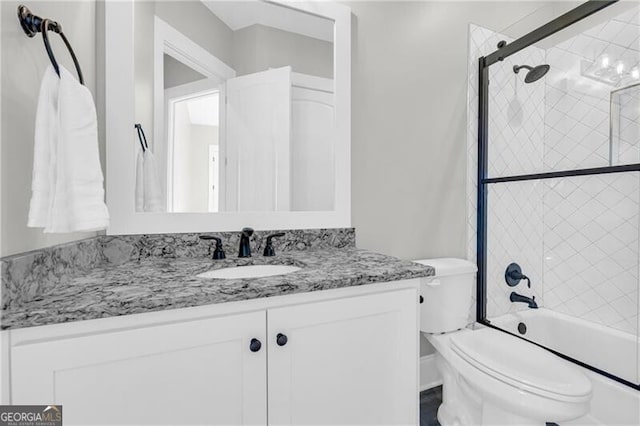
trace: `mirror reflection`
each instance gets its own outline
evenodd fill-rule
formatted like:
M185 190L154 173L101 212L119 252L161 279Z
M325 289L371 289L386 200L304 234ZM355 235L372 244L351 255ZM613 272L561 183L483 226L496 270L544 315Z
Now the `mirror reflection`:
M611 92L611 130L610 141L612 165L625 164L631 164L640 162L639 154L640 140L640 84L636 84L620 89Z
M268 211L329 211L334 209L335 190L334 173L335 120L334 113L334 21L275 4L261 1L226 2L193 0L179 1L135 2L135 74L136 121L144 127L149 147L144 153L138 143L137 197L145 197L144 201L135 203L137 211L199 212Z

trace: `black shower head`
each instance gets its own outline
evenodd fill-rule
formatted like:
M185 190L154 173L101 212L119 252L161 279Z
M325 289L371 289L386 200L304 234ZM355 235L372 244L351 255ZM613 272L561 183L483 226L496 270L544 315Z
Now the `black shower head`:
M550 70L550 66L546 64L533 67L525 65L517 66L519 65L514 65L513 70L516 74L523 68L527 69L528 71L525 77L525 83L532 83L538 80L544 76Z

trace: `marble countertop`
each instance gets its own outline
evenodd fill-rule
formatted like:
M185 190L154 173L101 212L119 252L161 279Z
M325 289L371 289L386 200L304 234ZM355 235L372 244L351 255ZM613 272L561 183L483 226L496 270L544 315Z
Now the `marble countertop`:
M106 264L68 278L54 289L24 303L10 306L2 312L0 325L2 329L12 329L165 310L230 302L386 282L434 275L434 268L384 255L353 248L286 252L270 258L259 256L246 259L231 258L222 261L205 258L182 258L178 259L150 258L137 261L129 261L118 265ZM195 277L201 273L213 269L254 264L280 264L300 266L301 270L289 274L268 277L239 279L208 279Z

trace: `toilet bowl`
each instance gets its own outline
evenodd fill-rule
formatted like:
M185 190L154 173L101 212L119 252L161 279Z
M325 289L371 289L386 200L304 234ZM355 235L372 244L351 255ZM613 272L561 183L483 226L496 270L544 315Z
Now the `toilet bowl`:
M421 306L421 330L436 350L436 364L443 378L443 401L438 411L438 419L442 426L465 425L543 425L547 422L561 422L581 417L588 412L591 395L591 384L588 378L572 364L529 342L501 331L486 327L480 327L474 330L467 328L470 304L475 283L475 265L467 261L458 259L430 259L417 261L435 267L437 276L424 279L420 289L424 302Z

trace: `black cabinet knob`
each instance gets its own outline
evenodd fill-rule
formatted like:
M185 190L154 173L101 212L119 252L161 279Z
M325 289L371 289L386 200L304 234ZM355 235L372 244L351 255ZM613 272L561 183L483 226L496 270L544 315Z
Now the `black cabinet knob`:
M261 348L261 343L258 339L254 338L253 338L250 343L250 350L253 352L258 352Z
M419 302L421 305L424 301L424 299L422 295L421 294L419 298Z
M276 337L276 341L279 346L285 346L288 340L287 336L281 333L278 333Z

